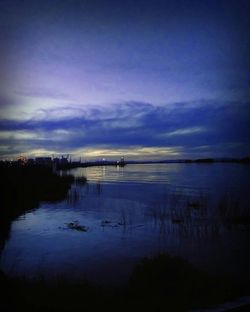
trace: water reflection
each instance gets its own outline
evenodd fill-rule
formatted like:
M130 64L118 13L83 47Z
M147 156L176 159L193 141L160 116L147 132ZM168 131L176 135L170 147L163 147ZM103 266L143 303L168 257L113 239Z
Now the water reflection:
M239 165L223 165L203 166L180 164L171 164L167 165L132 165L121 168L113 167L96 167L76 169L71 171L77 177L87 176L88 184L73 183L66 201L54 204L44 203L36 210L25 214L12 224L11 236L3 251L1 258L1 268L8 274L34 277L40 274L51 277L61 275L73 279L85 277L102 282L117 282L126 279L133 265L144 256L150 256L162 251L181 256L198 266L211 272L221 271L242 278L250 277L248 266L250 257L247 246L250 236L248 219L249 215L249 167L244 167L243 171ZM75 224L87 231L80 231L68 224Z
M107 183L111 182L128 183L167 183L169 174L174 174L180 170L179 164L170 164L170 166L162 165L161 164L155 165L128 165L124 167L116 166L107 166L80 168L74 169L70 171L74 175L79 177L84 176L88 176L88 181L93 182L99 181L100 182Z

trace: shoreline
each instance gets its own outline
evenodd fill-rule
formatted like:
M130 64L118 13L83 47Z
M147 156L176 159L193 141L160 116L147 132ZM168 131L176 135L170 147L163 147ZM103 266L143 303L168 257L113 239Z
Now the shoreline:
M98 166L114 166L123 167L127 165L131 165L136 164L136 165L143 164L174 164L178 163L187 164L208 164L221 163L225 164L230 163L241 164L245 165L250 164L250 160L249 156L244 158L234 159L215 159L211 158L197 159L193 160L187 159L181 160L183 159L177 160L162 160L156 161L158 160L140 161L132 161L134 160L128 161L123 161L122 163L118 161L106 161L108 160L102 161L80 162L70 162L66 164L58 164L56 167L57 170L67 170L77 168L82 168Z

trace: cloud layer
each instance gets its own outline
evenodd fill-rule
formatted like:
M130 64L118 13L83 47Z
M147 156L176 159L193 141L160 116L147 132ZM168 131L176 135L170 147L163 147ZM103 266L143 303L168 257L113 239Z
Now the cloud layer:
M103 157L112 158L124 155L130 158L152 158L167 158L199 157L244 156L250 152L249 140L250 126L248 120L250 112L250 103L205 101L177 103L165 106L156 106L148 103L134 102L117 103L108 107L98 107L86 109L71 107L48 108L43 110L43 114L34 115L32 119L24 120L3 119L0 123L0 142L2 146L1 157L12 157L18 154L35 155L43 153L51 154L70 153L76 156L99 158Z

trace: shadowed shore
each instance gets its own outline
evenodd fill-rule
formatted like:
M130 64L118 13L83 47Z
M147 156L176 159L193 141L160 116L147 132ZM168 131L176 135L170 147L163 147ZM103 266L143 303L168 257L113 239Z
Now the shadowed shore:
M91 284L88 280L77 282L70 282L59 277L55 282L47 281L42 278L35 280L30 280L19 278L8 278L3 275L0 277L5 284L4 291L4 299L1 304L6 311L99 311L104 310L115 311L187 311L214 306L224 302L230 301L240 295L247 294L242 287L242 285L238 285L228 278L224 276L216 277L211 276L204 272L194 268L188 261L178 257L173 257L167 254L161 254L155 257L142 259L134 268L132 272L128 283L121 287L117 288L104 288L100 286Z
M0 192L0 205L1 209L0 230L0 252L4 243L8 236L10 224L13 220L25 212L38 207L39 203L43 201L51 201L49 202L64 200L71 185L74 180L73 176L68 175L60 176L49 167L36 165L34 166L23 166L16 164L12 164L0 162L1 185Z

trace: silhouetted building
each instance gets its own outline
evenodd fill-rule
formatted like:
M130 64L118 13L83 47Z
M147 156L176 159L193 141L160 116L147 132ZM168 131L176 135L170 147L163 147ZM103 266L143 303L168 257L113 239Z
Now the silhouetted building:
M52 166L52 158L50 157L36 157L35 159L35 163L38 165L48 166Z

